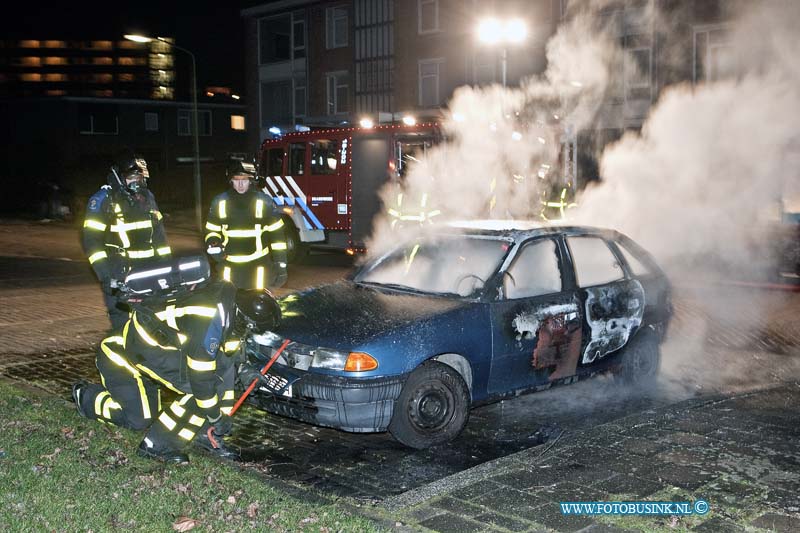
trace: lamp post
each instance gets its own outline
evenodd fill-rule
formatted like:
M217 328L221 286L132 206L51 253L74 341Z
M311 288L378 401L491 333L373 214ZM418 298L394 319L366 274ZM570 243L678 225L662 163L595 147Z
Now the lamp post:
M477 30L477 36L480 41L489 45L501 44L501 61L502 83L505 88L507 84L507 46L510 44L517 44L523 42L527 35L527 28L523 20L516 18L505 20L501 20L494 18L483 19L478 25Z
M172 47L189 55L191 59L192 69L191 94L192 98L192 112L194 152L194 183L195 213L196 223L199 230L202 231L203 227L202 220L202 192L200 168L199 129L197 94L196 62L194 54L190 51L167 40L159 37L150 37L134 34L128 34L123 37L134 42L147 43L157 40L164 43Z

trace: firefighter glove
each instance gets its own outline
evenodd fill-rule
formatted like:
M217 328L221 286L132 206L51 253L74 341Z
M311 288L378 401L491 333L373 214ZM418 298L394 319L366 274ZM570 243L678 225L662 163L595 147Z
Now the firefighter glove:
M207 417L208 422L215 436L221 437L230 434L232 431L232 417L220 412L216 417Z

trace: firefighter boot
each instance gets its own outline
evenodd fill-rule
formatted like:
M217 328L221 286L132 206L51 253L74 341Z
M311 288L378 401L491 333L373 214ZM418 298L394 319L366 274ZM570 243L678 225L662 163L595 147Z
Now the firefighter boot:
M223 459L234 461L241 461L241 451L238 447L225 443L223 437L211 434L207 426L203 431L199 431L194 440L194 445L207 453Z
M167 445L152 441L147 435L140 444L137 450L137 454L142 457L153 459L169 463L181 464L185 464L189 462L189 456L181 450Z
M78 412L81 417L88 418L93 418L89 417L83 406L83 400L86 395L86 389L89 383L83 380L80 380L73 384L72 389L72 398L76 406Z

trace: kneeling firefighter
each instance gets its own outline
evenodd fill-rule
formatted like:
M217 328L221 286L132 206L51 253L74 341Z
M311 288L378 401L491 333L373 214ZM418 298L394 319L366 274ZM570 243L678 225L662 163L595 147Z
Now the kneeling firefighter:
M208 255L220 266L221 278L231 282L238 288L252 288L279 287L285 284L287 277L287 247L283 219L273 211L274 203L271 198L255 187L256 170L253 164L235 160L229 163L226 173L232 187L215 197L212 201L207 220L205 240Z
M237 459L238 452L225 444L222 437L232 432L232 423L229 414L234 403L234 388L240 341L249 330L259 332L274 328L280 319L280 307L266 290L238 290L227 282L208 282L209 266L203 257L195 257L192 262L138 272L134 270L126 277L126 284L135 282L154 272L159 278L168 270L183 277L193 269L185 266L202 264L206 275L195 276L199 283L171 280L168 285L183 288L167 297L146 297L134 305L130 318L123 328L101 342L96 358L102 385L80 382L73 385L73 398L81 416L136 430L148 429L138 449L139 455L171 462L188 462L185 447L193 441L197 446L224 458ZM164 387L178 395L166 409L161 409L161 391ZM164 278L158 280L163 287Z

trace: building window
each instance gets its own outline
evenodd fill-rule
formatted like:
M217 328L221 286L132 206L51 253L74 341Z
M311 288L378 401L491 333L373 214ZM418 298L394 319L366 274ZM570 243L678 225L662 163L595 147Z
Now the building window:
M280 16L261 19L259 22L259 38L260 42L259 59L260 64L264 64L290 60L292 44L291 37L291 16L289 14Z
M144 112L144 127L145 131L156 132L159 130L159 117L158 113L152 112Z
M20 74L20 76L21 81L32 82L38 82L42 80L42 75L39 73L24 73Z
M58 57L54 56L52 57L45 57L43 62L47 65L68 65L68 58L64 57Z
M330 7L326 9L326 49L332 49L348 46L348 12L346 7Z
M112 65L114 60L110 57L97 57L93 58L92 63L96 65Z
M61 73L49 73L44 76L45 81L50 82L62 82L67 80L67 76L65 74Z
M337 72L326 74L327 84L327 114L331 115L349 112L349 74L346 72Z
M90 45L91 49L102 50L110 50L114 47L112 41L92 41Z
M280 81L276 82L261 83L260 99L261 97L261 128L267 128L280 124L291 123L292 119L292 88L291 81Z
M712 82L735 76L737 69L737 63L733 47L729 39L728 30L724 27L696 29L694 33L694 79L695 83L706 81Z
M180 109L178 112L178 135L183 136L193 135L192 124L192 109ZM199 125L198 132L200 136L211 136L212 132L212 122L211 111L205 110L198 110L198 121Z
M438 32L440 30L439 23L439 5L438 0L418 0L418 33L421 34Z
M242 115L231 115L230 118L231 129L235 130L244 131L245 129L245 117Z
M442 67L444 63L444 59L428 59L424 60L420 60L418 64L419 86L419 105L422 107L435 107L439 106L441 102L440 85L440 78Z
M19 46L22 48L39 48L40 46L40 41L36 40L23 40L19 42Z
M79 110L79 132L82 134L105 135L118 135L118 118L115 111L111 109L85 108Z
M293 48L293 59L306 58L305 21L301 19L293 21L293 32L292 36Z
M641 48L634 48L626 50L624 61L624 75L626 90L626 98L630 100L651 99L651 48L647 47Z

